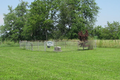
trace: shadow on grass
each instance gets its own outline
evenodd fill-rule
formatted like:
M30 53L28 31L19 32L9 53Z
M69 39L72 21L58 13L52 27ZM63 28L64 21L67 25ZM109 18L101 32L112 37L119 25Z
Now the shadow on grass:
M88 49L79 49L76 51L86 51L90 49Z
M39 50L35 50L31 51L33 50L28 50L19 48L19 49L28 51L32 52L43 53L47 53L47 54L51 53L49 54L54 53L61 53L65 54L63 53L76 52L82 51L88 51L90 49L86 48L85 47L84 50L83 49L83 48L81 48L77 49L79 48L73 49L61 49L61 51L54 51L54 48L53 50L49 50L43 51L45 50L41 50L37 51Z

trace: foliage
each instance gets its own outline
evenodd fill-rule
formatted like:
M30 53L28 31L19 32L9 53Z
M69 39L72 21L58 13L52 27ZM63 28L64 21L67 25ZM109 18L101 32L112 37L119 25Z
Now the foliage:
M0 47L18 47L19 45L19 43L15 43L15 42L8 40L4 40L6 41L0 41Z
M14 9L13 10L11 6L8 6L9 12L8 14L4 14L4 24L1 28L2 39L4 40L6 39L16 41L28 39L26 40L47 40L51 38L57 39L61 39L61 40L65 38L69 39L73 39L78 37L78 31L87 29L89 33L93 35L91 31L93 28L94 23L96 20L96 18L99 8L94 0L34 0L29 6L28 3L21 0L20 4Z
M5 18L4 16L4 26L1 26L2 39L4 40L7 39L15 41L19 41L21 39L25 39L21 36L23 35L21 34L23 30L24 25L26 20L27 8L28 3L26 2L21 1L20 5L19 3L18 6L14 9L13 10L11 6L8 6L8 8L10 12L8 14L4 14Z
M27 37L26 34L27 34L29 38L31 35L31 39L37 40L35 39L40 40L38 39L42 40L46 40L48 37L48 35L46 34L51 33L52 27L53 27L52 23L53 21L49 18L49 14L50 10L49 6L46 5L50 5L48 3L44 1L37 0L33 2L32 2L30 6L29 14L28 21L27 21L25 26L24 29L23 33L25 37Z
M98 26L94 28L94 32L95 34L93 35L98 36L98 39L119 39L120 37L120 23L119 22L115 22L115 20L113 23L107 22L107 25L105 27L99 26Z
M89 47L88 48L89 50L93 50L93 49L97 47L95 47L96 45L94 39L94 38L89 36L88 39L88 43Z
M60 17L59 22L59 30L61 31L61 35L68 36L68 38L73 39L73 38L77 38L78 37L77 33L78 35L78 31L83 30L85 31L87 28L90 32L92 30L90 29L94 29L90 26L93 25L96 19L97 18L95 18L98 12L99 7L96 4L94 0L68 0L70 1L66 0L63 0L60 4L59 11L60 9L59 19Z

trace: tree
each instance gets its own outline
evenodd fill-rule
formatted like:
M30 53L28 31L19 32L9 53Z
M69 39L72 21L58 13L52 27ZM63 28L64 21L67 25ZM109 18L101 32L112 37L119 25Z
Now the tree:
M94 36L97 36L98 39L102 39L102 28L103 30L102 26L96 26L93 31L94 31Z
M14 24L15 26L16 17L14 11L11 6L8 6L8 10L11 11L7 14L4 14L4 24L6 25L2 26L1 27L1 31L3 39L3 40L7 39L11 39L11 36L13 32Z
M15 9L11 9L13 8L10 6L8 6L8 8L10 12L8 14L4 14L4 27L3 25L1 29L2 33L2 36L7 39L9 39L15 41L22 40L23 38L21 32L22 34L24 23L25 25L27 10L27 5L28 3L23 1L19 4L18 5Z
M96 22L96 18L99 8L95 2L94 0L62 0L59 7L59 22L58 26L60 31L61 31L61 35L65 35L72 39L72 38L76 38L78 33L78 31L83 30L84 32L87 28L89 32L90 31L93 29L92 25L93 27L95 20Z
M43 40L47 40L48 38L48 34L51 33L51 30L53 26L52 23L54 22L50 19L49 15L50 17L49 13L50 11L49 2L50 4L49 0L35 0L35 1L31 3L29 12L28 19L25 26L24 27L24 31L23 33L25 37L27 33L28 38L30 39L37 40L35 39L39 40L37 39Z
M106 26L108 29L109 33L108 33L110 37L109 39L118 39L119 37L119 32L120 26L119 22L115 22L115 20L113 23L107 22L107 26Z
M107 22L107 25L105 27L99 26L98 26L94 28L95 34L96 37L97 35L99 39L119 39L120 37L120 23L119 22L115 22L115 20L113 23Z
M78 36L78 31L83 30L81 31L85 31L87 29L90 34L93 34L93 26L96 19L96 16L98 12L99 8L95 2L94 0L34 0L29 7L29 11L28 8L28 3L21 0L21 2L15 9L11 9L13 8L9 6L10 13L3 15L5 16L4 19L5 25L1 27L2 34L4 37L15 41L27 39L28 40L47 40L54 37L54 39L61 39L65 38L65 37L70 39L77 38Z
M17 18L15 24L15 25L14 29L15 27L14 32L13 39L15 35L15 33L19 33L16 35L18 36L17 40L23 40L24 38L22 34L23 30L23 28L27 19L28 9L27 10L28 6L28 2L21 1L20 5L19 3L18 5L15 9L15 13Z

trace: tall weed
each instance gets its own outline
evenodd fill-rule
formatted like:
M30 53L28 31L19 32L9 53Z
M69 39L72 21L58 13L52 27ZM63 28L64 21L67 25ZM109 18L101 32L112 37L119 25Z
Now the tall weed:
M12 41L3 41L2 43L1 41L0 47L5 47L9 46L10 47L19 46L19 43L16 43Z
M120 40L97 40L97 47L102 47L105 48L103 47L108 48L120 48Z

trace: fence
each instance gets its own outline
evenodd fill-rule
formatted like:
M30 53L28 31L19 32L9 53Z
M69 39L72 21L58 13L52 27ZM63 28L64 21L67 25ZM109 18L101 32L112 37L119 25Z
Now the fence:
M42 50L40 51L44 51L44 42L40 41L20 41L19 44L20 44L20 48L26 49L27 50L38 51Z
M47 47L47 42L46 41L42 42L44 41L20 41L19 44L20 44L20 48L27 49L25 50L39 51L53 51L54 49L54 47L59 46L61 47L62 51L67 50L65 49L69 50L73 49L73 47L77 49L77 42L65 41L52 41L54 42L54 46L50 46L50 48Z
M59 46L61 47L62 51L71 50L78 49L78 45L77 47L78 42L76 41L72 42L74 41L52 41L54 42L54 46L50 46L50 48L47 47L46 42L47 41L42 42L44 41L21 41L19 42L20 44L20 48L27 49L25 50L39 51L54 51L54 47Z
M67 40L69 41L53 41L54 45L55 46L49 46L51 47L47 46L47 41L20 41L20 48L27 49L25 50L39 51L54 51L54 48L57 46L61 47L61 50L64 51L72 51L80 49L84 49L82 47L81 48L79 44L78 46L78 41L80 40L69 40L71 41ZM86 48L88 48L87 46Z

